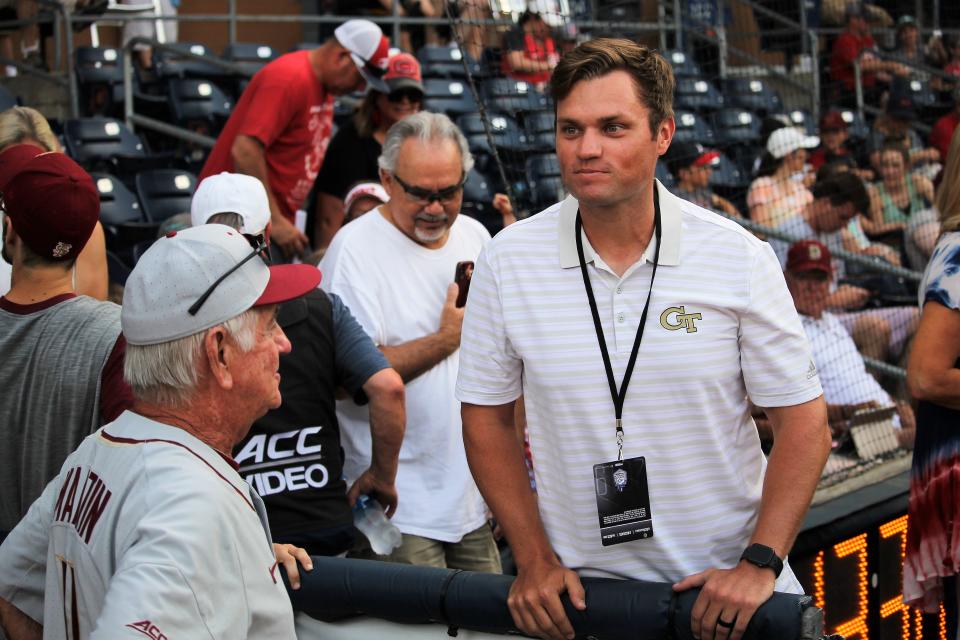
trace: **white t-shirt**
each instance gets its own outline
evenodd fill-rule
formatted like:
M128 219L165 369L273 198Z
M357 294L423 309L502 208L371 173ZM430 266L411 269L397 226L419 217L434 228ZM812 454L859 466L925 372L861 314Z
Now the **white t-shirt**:
M755 528L766 466L747 399L767 408L799 404L822 395L807 343L773 251L738 225L673 195L658 183L662 217L662 250L643 340L625 401L623 458L646 457L654 537L602 547L592 466L616 459L615 414L575 248L574 223L578 203L571 198L504 230L487 246L476 265L463 330L457 398L477 405L501 405L523 394L541 517L552 545L565 565L583 574L670 582L711 567L735 567ZM621 384L647 296L656 242L652 241L643 258L618 277L596 256L584 234L584 251L616 382ZM788 566L777 581L777 590L799 592L799 584Z
M204 638L230 640L245 638L295 638L293 611L277 568L263 503L227 459L187 432L128 412L85 439L0 548L0 596L43 625L45 638Z
M0 258L0 295L5 295L9 290L11 286L11 282L12 266L1 257Z
M336 234L319 268L323 273L322 288L338 295L377 345L399 345L436 332L448 287L453 281L458 261L475 260L490 235L478 221L459 214L442 249L428 249L414 242L383 217L378 209L348 224ZM462 436L459 402L453 397L460 354L456 352L406 385L406 431L400 453L397 481L399 504L392 521L403 533L454 543L485 523L485 507L467 464ZM336 405L345 454L344 475L353 480L370 465L371 447L368 409L343 400Z
M875 401L880 406L890 406L894 404L889 395L867 371L863 359L850 335L838 319L832 313L823 313L820 319L807 316L800 316L803 326L810 343L814 361L817 367L827 404L849 405Z

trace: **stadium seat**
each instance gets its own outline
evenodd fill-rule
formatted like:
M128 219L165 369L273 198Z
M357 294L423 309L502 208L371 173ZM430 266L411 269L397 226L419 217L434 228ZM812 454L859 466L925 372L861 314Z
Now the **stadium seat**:
M664 162L658 160L655 170L655 176L666 188L671 189L675 184L675 178L666 166Z
M706 146L711 146L717 144L716 136L712 126L701 116L695 112L679 110L675 112L676 131L673 139L686 142L698 142Z
M936 94L930 86L929 82L914 79L904 83L917 108L921 110L926 109L934 108L938 106L938 100Z
M762 80L749 78L729 78L723 82L724 94L728 99L729 105L751 111L761 115L780 112L784 109L780 95Z
M196 186L196 177L191 173L174 169L159 169L137 173L136 178L136 188L147 219L152 222L159 223L174 215L185 212L189 212L191 199Z
M0 84L0 111L4 111L18 105L18 99L4 86Z
M77 47L75 54L75 70L82 108L88 115L112 113L123 102L123 75L121 54L117 49L109 47Z
M219 78L225 75L224 69L192 58L187 58L170 51L158 50L154 52L154 67L157 77L162 78L178 77L183 78ZM217 57L202 43L194 42L180 42L169 44L178 50L201 56L215 58Z
M140 138L121 121L111 118L93 118L71 119L66 121L64 127L64 140L67 153L76 161L89 169L98 165L111 164L120 169L123 161L146 158L146 150Z
M546 109L549 105L546 95L538 91L529 83L508 78L492 78L485 81L482 86L482 91L488 105L497 110L516 114L520 112Z
M495 211L492 206L495 191L491 180L475 168L470 171L464 184L463 199L461 211L474 218L483 221Z
M472 113L477 111L477 103L469 86L465 80L440 78L425 78L423 82L425 96L424 109L433 112L443 112L453 117L466 113Z
M674 103L678 109L689 110L699 112L708 112L725 107L724 97L712 83L706 80L679 76L676 80L676 89Z
M548 206L562 199L565 193L561 178L559 159L554 153L533 156L526 159L525 170L529 186L529 199L532 206L538 210Z
M251 76L268 63L276 58L278 54L271 46L257 43L233 43L226 46L223 53L223 58L228 61L240 64L246 68L249 72Z
M115 176L101 173L91 174L100 197L100 221L104 229L108 248L130 264L130 248L138 242L156 237L158 225L145 220L137 196L131 191Z
M748 186L749 181L741 169L725 153L721 152L717 161L713 166L713 171L710 181L710 186L732 189L744 189Z
M463 56L458 48L443 46L425 46L416 53L421 66L423 77L462 78L466 77L467 73L464 67ZM479 63L467 56L467 65L472 76L483 76L482 69Z
M817 130L818 124L814 119L812 115L809 111L801 109L796 109L779 115L785 116L787 120L794 126L804 129L807 135L817 135Z
M168 96L171 114L174 120L179 126L195 130L207 129L206 134L213 136L217 134L228 119L233 106L231 101L216 84L208 80L174 78L168 81Z
M847 125L850 138L856 140L866 140L870 133L870 129L865 122L855 110L842 110L841 116Z
M761 136L760 119L752 112L739 108L725 108L714 113L711 117L718 144L723 147L739 144L746 144L759 143Z
M662 52L663 57L671 64L676 77L688 77L701 78L702 74L699 67L692 57L682 51L676 50L666 50Z
M524 126L527 132L529 141L534 148L541 151L554 151L556 142L555 121L555 114L551 111L538 111L523 114Z
M486 113L490 126L490 134L496 147L509 152L522 153L530 151L531 145L522 129L518 125L515 119L508 115L495 112ZM486 153L491 152L488 140L487 132L483 119L480 114L465 114L459 117L456 122L467 138L471 150Z
M525 164L525 170L529 180L535 182L543 178L550 177L559 177L561 173L559 159L555 153L536 155L527 158Z

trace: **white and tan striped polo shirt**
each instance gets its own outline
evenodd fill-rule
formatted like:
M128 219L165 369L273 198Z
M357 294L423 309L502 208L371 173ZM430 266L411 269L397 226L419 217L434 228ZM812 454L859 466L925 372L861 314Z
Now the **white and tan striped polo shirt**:
M662 250L644 336L624 407L624 458L646 456L654 538L602 547L592 473L595 464L616 459L614 411L576 253L574 228L578 203L572 197L502 231L487 246L477 261L463 328L457 396L463 402L481 405L505 404L524 394L540 511L551 543L565 565L588 575L672 581L711 567L728 568L736 565L754 530L766 465L746 398L764 407L794 406L822 395L805 336L773 250L738 225L671 194L658 182L662 222ZM620 279L595 254L584 234L584 251L616 379L622 380L648 290L655 244ZM801 591L792 571L786 568L776 584L779 591Z

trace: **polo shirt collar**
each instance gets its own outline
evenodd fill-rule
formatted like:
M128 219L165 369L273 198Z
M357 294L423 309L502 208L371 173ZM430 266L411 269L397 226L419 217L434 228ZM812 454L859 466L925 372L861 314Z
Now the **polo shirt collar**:
M659 264L663 266L679 266L682 226L681 201L657 180L654 180L658 189L661 215L662 245ZM579 207L578 201L572 196L568 196L561 204L558 220L558 240L560 263L561 268L579 267L574 231L576 215ZM595 253L585 233L581 230L585 262L590 264L594 259ZM644 261L652 263L656 248L656 237L652 237L643 255Z

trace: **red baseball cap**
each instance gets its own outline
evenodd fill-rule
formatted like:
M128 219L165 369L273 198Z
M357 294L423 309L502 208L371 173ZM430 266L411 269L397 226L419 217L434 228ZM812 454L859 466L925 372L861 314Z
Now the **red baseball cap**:
M844 120L842 112L837 111L829 111L821 118L819 128L821 132L830 131L839 131L848 129L848 123Z
M413 88L423 93L422 78L420 64L413 55L406 53L398 53L389 59L387 71L383 78L391 92L406 88Z
M788 252L786 271L798 273L817 270L828 274L832 274L831 254L827 246L816 240L803 240L792 244Z
M99 194L90 175L65 154L57 152L46 152L30 145L18 145L0 153L0 189L3 193L4 211L10 219L17 234L32 251L45 259L59 261L75 258L87 243L99 218L100 206ZM34 151L21 149L27 146Z

